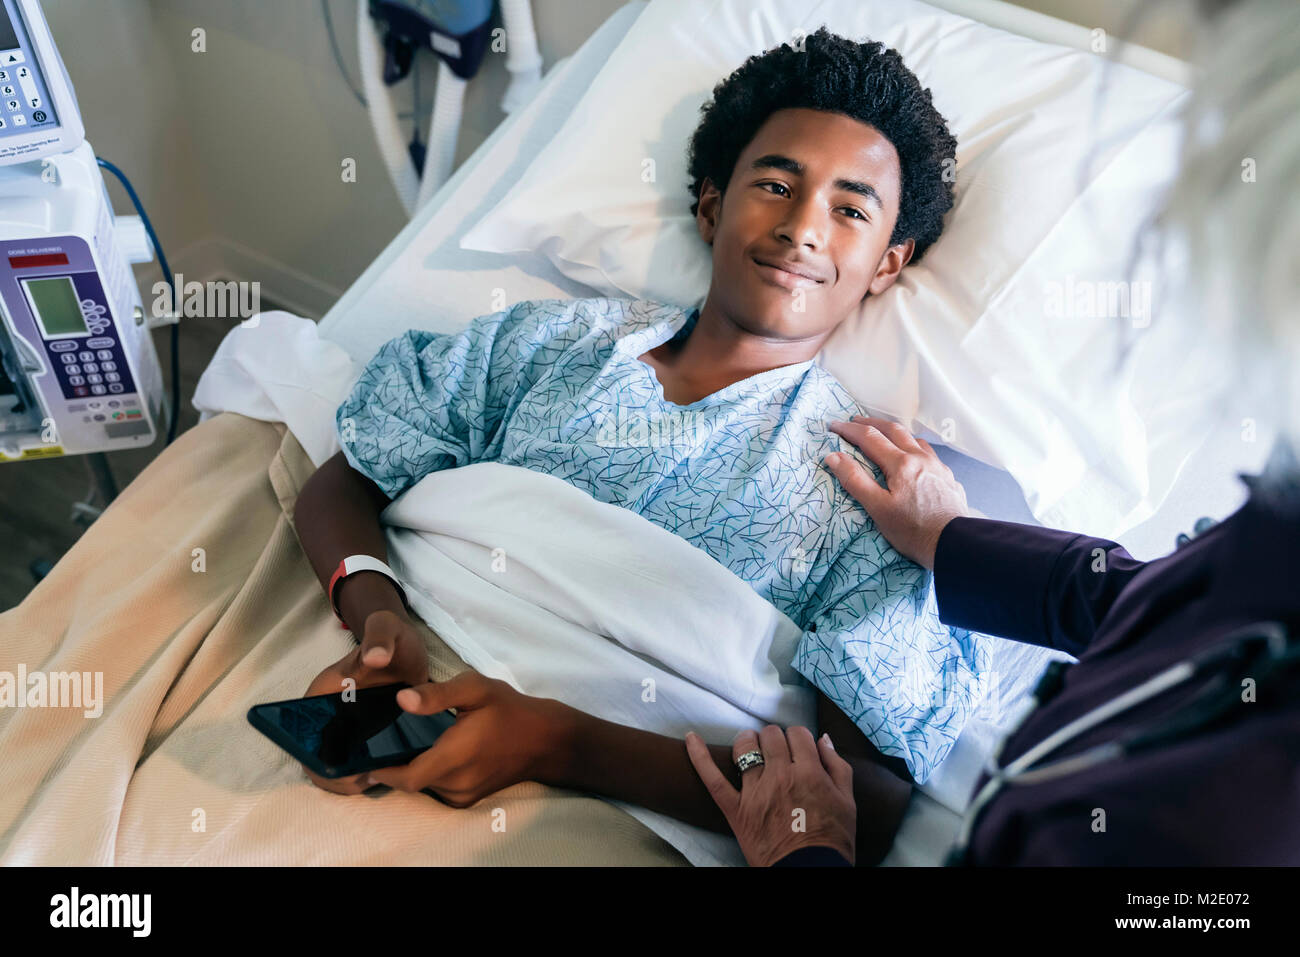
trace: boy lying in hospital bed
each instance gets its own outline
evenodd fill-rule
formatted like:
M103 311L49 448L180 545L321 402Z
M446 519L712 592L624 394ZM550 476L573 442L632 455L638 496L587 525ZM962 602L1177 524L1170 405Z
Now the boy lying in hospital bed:
M700 310L615 299L526 301L476 320L459 334L407 333L383 345L336 414L343 450L319 469L303 488L295 514L299 538L324 586L348 554L387 555L378 515L390 501L431 471L491 460L550 473L604 501L630 509L706 551L805 629L793 666L819 689L819 723L854 767L859 860L878 861L891 845L914 779L923 780L954 735L947 723L965 712L968 681L946 681L942 697L915 708L897 691L911 661L941 662L945 678L979 675L984 655L975 635L941 625L927 601L929 575L893 550L821 462L839 448L825 424L862 412L843 387L812 360L830 334L869 295L879 295L937 239L953 195L944 173L956 144L926 92L893 50L836 37L821 29L799 51L783 46L751 59L717 87L690 144L691 191L700 234L712 248L712 285ZM456 706L462 717L422 758L403 768L316 784L341 793L357 793L377 783L433 792L458 807L524 779L589 790L724 832L727 825L696 774L681 740L607 722L470 672L428 685L426 653L397 589L381 573L361 572L344 579L334 598L361 647L317 676L307 693L337 692L346 676L365 686L403 680L419 687L424 713ZM714 759L739 784L728 746L712 746Z

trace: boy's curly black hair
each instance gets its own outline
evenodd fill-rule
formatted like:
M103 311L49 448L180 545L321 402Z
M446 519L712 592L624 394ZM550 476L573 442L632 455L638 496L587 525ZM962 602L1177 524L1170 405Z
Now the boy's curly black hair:
M890 242L891 246L913 238L915 247L911 262L918 261L943 230L943 217L953 204L953 185L944 176L944 159L955 161L956 141L932 103L930 91L923 87L896 51L878 42L859 43L832 33L823 26L805 38L802 52L784 44L752 57L713 89L713 98L701 107L702 119L691 140L688 155L692 216L697 213L703 180L706 176L724 193L739 156L771 114L784 108L805 108L843 114L871 125L893 144L898 154L901 168L900 211Z

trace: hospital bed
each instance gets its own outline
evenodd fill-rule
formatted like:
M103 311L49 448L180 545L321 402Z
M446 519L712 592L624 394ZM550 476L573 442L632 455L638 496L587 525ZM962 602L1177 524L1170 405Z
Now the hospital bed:
M533 784L520 785L467 810L452 810L419 795L340 798L313 789L297 768L248 729L242 714L251 703L300 694L308 678L349 650L352 642L336 625L292 531L292 503L314 465L285 426L225 413L180 437L116 502L23 604L0 618L0 631L12 654L42 667L103 670L112 695L103 720L88 722L50 711L10 714L0 728L0 749L10 756L9 789L0 802L0 859L8 863L320 863L683 864L688 858L627 813L598 799ZM503 122L319 322L319 334L362 364L386 341L413 326L448 332L496 308L500 290L508 300L584 297L593 293L535 253L506 256L461 248L459 240L521 175L574 107L647 4L636 0L617 11L579 50L552 67L535 99ZM1210 434L1156 514L1120 538L1138 558L1163 554L1200 515L1225 516L1244 496L1233 480L1233 464L1215 453L1227 433ZM917 791L887 864L938 864L957 830L955 809ZM975 508L993 517L1034 522L1024 498L1007 472L943 449ZM936 5L1033 38L1080 47L1088 31L993 0L943 0ZM950 786L972 780L997 728L951 757ZM1181 65L1148 51L1129 50L1124 57L1140 69L1179 78ZM431 634L434 678L445 678L465 666ZM490 827L497 807L513 822L503 835Z

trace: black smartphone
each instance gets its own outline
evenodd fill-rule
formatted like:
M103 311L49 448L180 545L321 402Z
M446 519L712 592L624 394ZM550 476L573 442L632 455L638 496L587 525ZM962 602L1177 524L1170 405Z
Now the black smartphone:
M389 766L406 764L434 744L438 737L456 722L450 710L430 715L417 715L404 711L396 701L396 693L411 686L402 682L385 685L257 705L248 710L248 722L314 773L325 778L339 778Z

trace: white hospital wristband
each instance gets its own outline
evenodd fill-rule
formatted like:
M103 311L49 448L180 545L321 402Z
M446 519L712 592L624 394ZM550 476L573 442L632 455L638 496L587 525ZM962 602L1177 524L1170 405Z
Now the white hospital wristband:
M328 597L335 614L344 628L350 627L341 614L334 596L339 584L350 575L363 571L373 571L384 575L392 582L408 612L410 608L405 592L392 569L384 562L370 555L356 554L344 558L333 573L328 586Z

